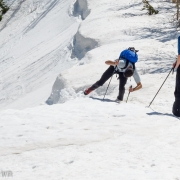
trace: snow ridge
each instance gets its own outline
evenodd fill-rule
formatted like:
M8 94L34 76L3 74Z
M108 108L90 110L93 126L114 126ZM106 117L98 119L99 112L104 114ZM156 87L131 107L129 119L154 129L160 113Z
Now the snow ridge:
M60 90L65 88L65 81L61 75L59 75L56 79L56 80L53 86L51 95L50 96L47 100L46 103L49 105L51 105L55 103L59 103L58 102L60 98Z
M93 39L88 37L84 37L80 32L80 30L78 30L76 34L74 36L72 46L69 47L69 50L71 50L71 58L80 60L84 58L87 52L97 47L98 46L98 42L97 41ZM72 88L68 88L66 84L66 79L60 74L56 79L56 80L52 88L52 90L51 94L47 100L46 101L47 104L50 105L58 103L63 103L68 100L68 96L71 96L76 97L76 94L74 89ZM88 8L88 6L87 1L77 0L74 4L72 15L75 16L81 16L81 18L83 21L81 23L85 20L90 13L90 11Z

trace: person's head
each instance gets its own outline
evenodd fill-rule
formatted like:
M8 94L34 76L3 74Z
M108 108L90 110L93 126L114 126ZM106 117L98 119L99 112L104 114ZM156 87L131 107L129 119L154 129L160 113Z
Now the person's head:
M134 67L131 66L127 67L127 68L123 74L125 75L123 76L127 78L132 76L134 72L133 68Z

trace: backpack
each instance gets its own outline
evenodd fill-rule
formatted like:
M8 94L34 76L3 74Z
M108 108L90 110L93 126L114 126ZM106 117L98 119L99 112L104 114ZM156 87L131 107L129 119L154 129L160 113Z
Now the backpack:
M130 61L131 64L132 63L134 71L135 69L135 64L138 60L138 56L136 52L137 52L139 51L134 49L136 48L132 47L127 48L129 49L123 50L120 54L119 59L123 59L126 60L126 64L124 68L120 68L122 69L126 69Z

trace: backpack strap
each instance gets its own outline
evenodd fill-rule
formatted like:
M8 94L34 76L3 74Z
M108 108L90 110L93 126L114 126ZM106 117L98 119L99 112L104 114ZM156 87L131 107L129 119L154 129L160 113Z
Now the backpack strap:
M126 69L129 63L130 62L133 66L133 70L135 70L135 63L128 61L130 60L124 59L122 60L126 60L126 63L124 67L120 69ZM121 57L121 59L122 59L122 58Z
M131 62L133 66L133 70L135 70L135 63L133 63Z

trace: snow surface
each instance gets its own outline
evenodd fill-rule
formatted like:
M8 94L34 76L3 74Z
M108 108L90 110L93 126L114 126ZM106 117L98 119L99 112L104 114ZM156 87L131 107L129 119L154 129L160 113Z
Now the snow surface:
M151 4L160 11L158 15L148 16L145 11L141 11L143 5L140 0L124 0L120 1L110 0L76 0L23 0L19 1L7 0L11 7L0 23L0 108L0 179L4 179L2 172L13 171L13 179L21 180L47 180L75 180L79 179L100 180L112 179L117 180L180 180L180 143L179 139L180 133L180 126L179 119L171 114L174 97L175 73L170 75L151 106L148 107L159 88L169 73L177 54L177 40L178 34L172 22L172 18L175 11L174 5L167 1L151 0ZM113 60L119 57L120 51L132 45L139 50L139 61L136 66L140 74L143 87L141 90L131 93L126 104L129 85L136 85L132 77L127 83L124 101L119 104L115 102L118 92L118 81L115 75L113 78L104 101L102 100L109 81L88 96L83 96L83 90L97 81L108 66L104 64L104 60Z

